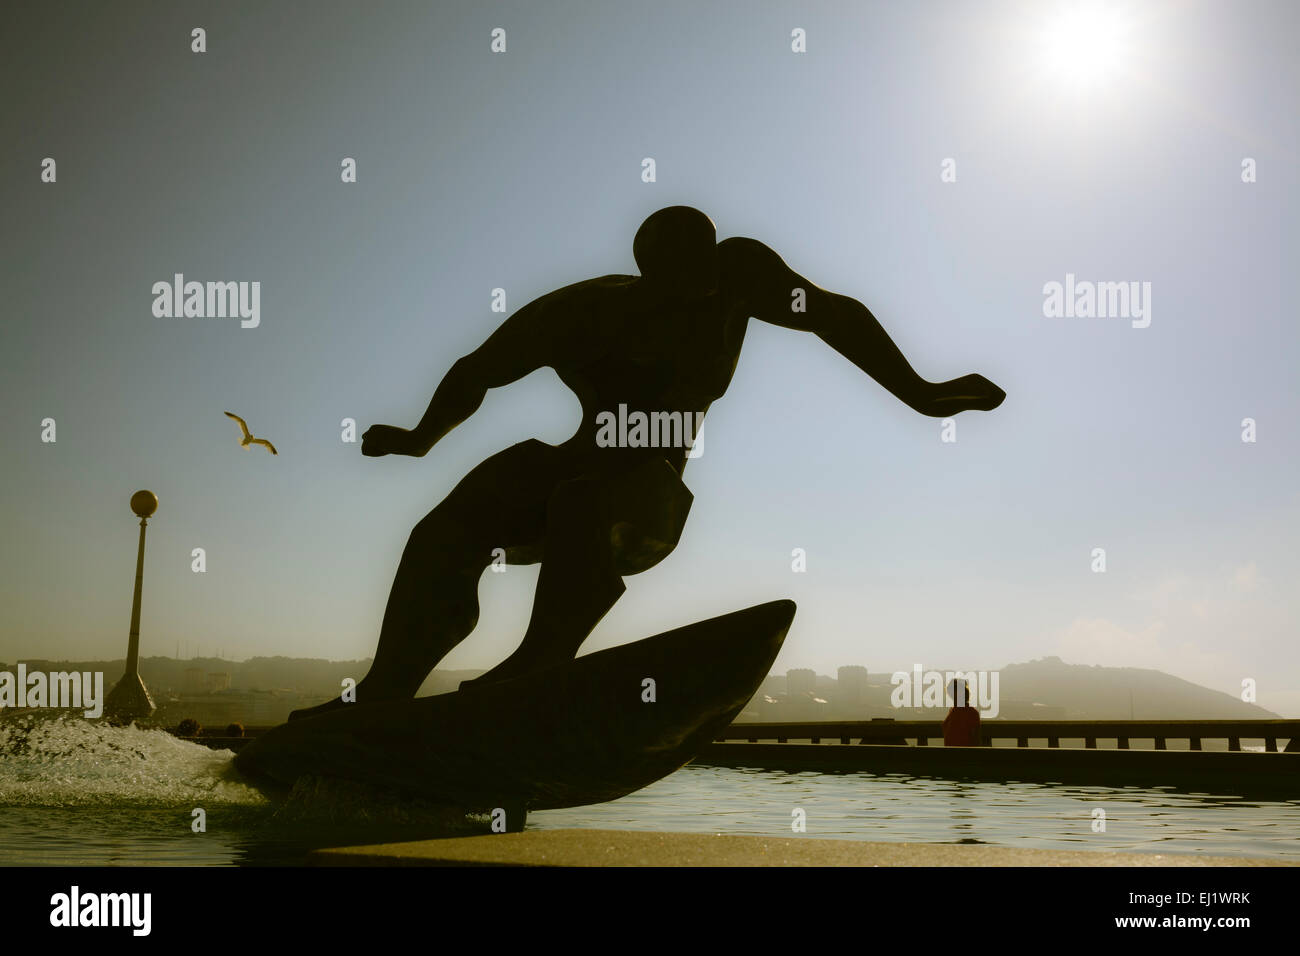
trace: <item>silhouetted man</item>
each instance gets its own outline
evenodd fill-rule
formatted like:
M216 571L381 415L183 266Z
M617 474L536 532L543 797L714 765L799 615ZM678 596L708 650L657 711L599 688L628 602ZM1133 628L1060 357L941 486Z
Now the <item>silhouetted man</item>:
M816 334L910 407L927 416L946 417L968 409L990 410L1000 405L1005 393L977 373L937 384L920 378L865 306L851 298L825 291L791 270L774 251L752 238L717 240L713 222L696 208L675 205L649 215L636 234L632 251L643 275L610 275L570 285L519 308L479 349L453 363L415 429L376 424L363 435L363 455L423 455L478 408L489 388L505 386L544 366L551 367L581 401L583 419L576 433L559 447L529 439L478 464L412 531L393 584L372 668L356 690L357 703L413 696L436 663L471 632L478 620L477 581L499 547L511 564L542 563L529 625L517 650L476 682L500 681L570 658L625 589L623 578L650 568L675 548L693 498L681 479L689 442L641 443L633 428L611 445L609 419L629 420L638 412L696 423L731 381L750 317ZM792 310L796 288L803 290L805 311ZM338 699L294 717L342 705Z
M942 723L944 745L949 747L981 745L981 718L978 710L969 703L969 686L965 681L955 680L948 686L955 702Z

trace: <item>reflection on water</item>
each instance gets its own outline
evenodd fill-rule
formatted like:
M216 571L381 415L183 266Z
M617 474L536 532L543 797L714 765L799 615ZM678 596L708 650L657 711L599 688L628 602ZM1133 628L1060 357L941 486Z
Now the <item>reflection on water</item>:
M955 781L891 774L788 772L693 765L614 803L529 814L529 826L685 830L791 837L792 812L798 807L806 813L806 837L910 842L971 843L1046 849L1096 849L1247 856L1300 857L1300 801L1252 801L1234 797L1183 793L1167 789L1088 787L1040 784ZM1104 833L1093 830L1104 822Z
M157 731L110 727L98 722L6 716L0 720L0 864L181 865L296 864L313 848L488 832L487 821L354 784L307 780L286 797L269 798L234 772L229 751L213 751ZM804 810L807 838L986 844L1034 848L1091 849L1300 858L1300 801L1257 801L1156 789L1071 787L1028 783L961 782L895 775L800 773L691 765L651 786L612 803L529 814L529 828L579 827L792 836L793 811ZM206 813L206 833L192 831L195 807ZM1104 832L1095 831L1097 809L1104 811Z

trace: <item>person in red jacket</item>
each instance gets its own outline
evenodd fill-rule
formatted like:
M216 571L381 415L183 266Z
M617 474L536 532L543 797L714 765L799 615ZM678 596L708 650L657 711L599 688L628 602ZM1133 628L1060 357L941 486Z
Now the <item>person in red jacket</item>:
M954 680L949 688L955 702L942 723L944 746L977 746L981 745L980 718L978 710L969 704L969 686L964 680Z

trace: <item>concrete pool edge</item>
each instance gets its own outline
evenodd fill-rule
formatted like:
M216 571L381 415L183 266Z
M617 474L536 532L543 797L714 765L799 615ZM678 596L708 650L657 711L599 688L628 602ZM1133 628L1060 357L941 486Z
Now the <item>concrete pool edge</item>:
M316 866L785 866L955 866L1000 867L1047 866L1065 867L1104 866L1145 867L1253 867L1300 866L1300 861L1263 857L1240 857L1191 854L1154 854L1099 850L1051 850L962 844L902 843L698 833L582 829L555 829L321 849L309 853L308 864Z

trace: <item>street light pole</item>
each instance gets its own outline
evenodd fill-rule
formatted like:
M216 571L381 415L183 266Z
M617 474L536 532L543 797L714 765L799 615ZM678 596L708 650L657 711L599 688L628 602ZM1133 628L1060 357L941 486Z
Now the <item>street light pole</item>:
M105 714L117 722L123 722L152 715L156 707L138 672L140 622L144 555L147 520L157 509L158 499L151 491L141 490L133 495L130 502L132 510L140 519L140 527L129 641L124 674L109 694L105 703Z

